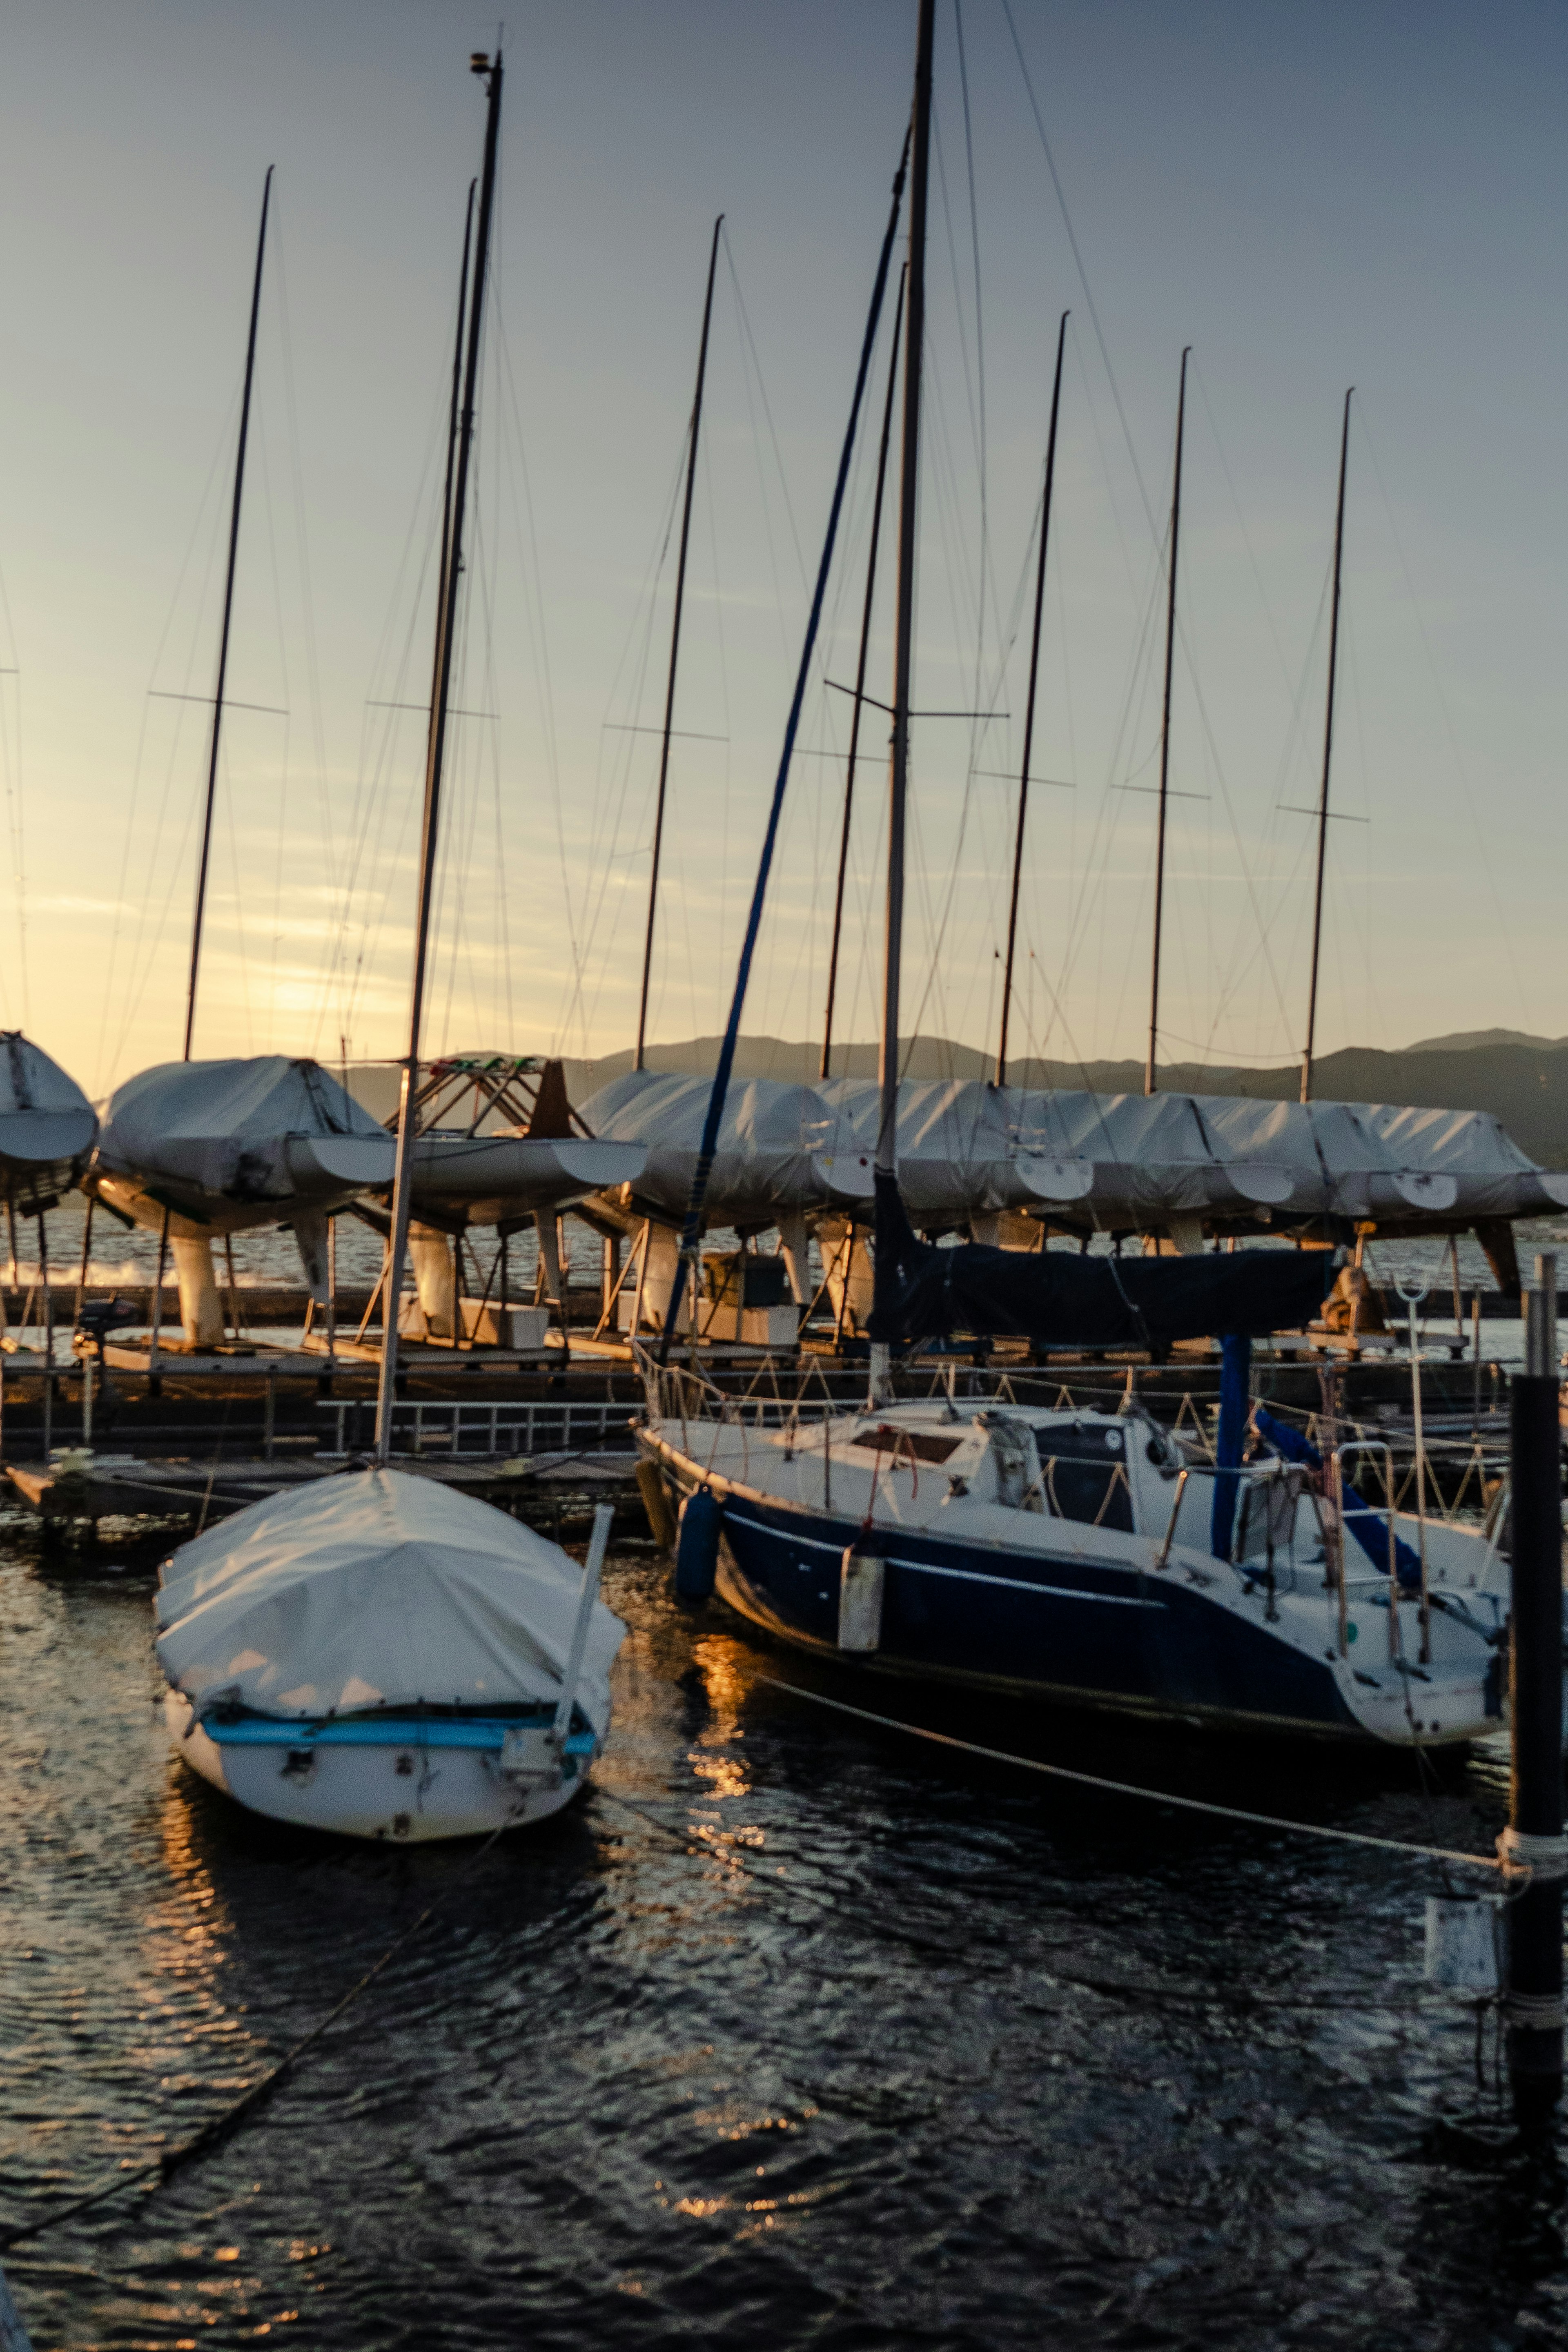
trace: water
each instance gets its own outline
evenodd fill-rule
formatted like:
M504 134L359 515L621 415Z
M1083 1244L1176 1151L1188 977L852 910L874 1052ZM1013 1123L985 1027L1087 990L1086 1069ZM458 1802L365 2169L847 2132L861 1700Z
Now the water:
M649 1551L615 1557L605 1596L631 1622L597 1793L547 1830L489 1849L387 1852L302 1836L245 1816L172 1762L155 1717L148 1574L42 1568L16 1528L0 1531L5 1876L0 2216L11 2223L184 2137L307 2032L427 1903L437 1914L242 2133L149 2199L137 2191L5 2259L38 2351L295 2343L302 2347L723 2347L987 2352L997 2347L1363 2347L1424 2352L1549 2345L1568 2336L1562 2180L1554 2161L1496 2157L1503 2109L1476 2074L1472 2011L1420 1984L1421 1910L1435 1868L1080 1793L847 1722L769 1686L778 1676L1149 1784L1487 1853L1503 1817L1499 1759L1447 1766L1426 1802L1411 1769L1060 1720L863 1682L769 1648L723 1611L681 1615ZM611 1793L645 1804L676 1833L662 1837Z

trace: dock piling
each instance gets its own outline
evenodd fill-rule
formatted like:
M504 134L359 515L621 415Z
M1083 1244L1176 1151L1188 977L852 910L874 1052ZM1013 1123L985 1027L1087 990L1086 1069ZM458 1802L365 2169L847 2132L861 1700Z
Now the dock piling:
M1548 2123L1561 2095L1563 2059L1563 1901L1568 1847L1563 1836L1563 1537L1556 1321L1556 1259L1549 1253L1537 1257L1535 1283L1525 1291L1525 1368L1511 1388L1512 1517L1510 1689L1512 1759L1510 1825L1500 1843L1506 1856L1532 1873L1528 1884L1510 1905L1504 2013L1515 2116L1521 2133L1538 2130Z

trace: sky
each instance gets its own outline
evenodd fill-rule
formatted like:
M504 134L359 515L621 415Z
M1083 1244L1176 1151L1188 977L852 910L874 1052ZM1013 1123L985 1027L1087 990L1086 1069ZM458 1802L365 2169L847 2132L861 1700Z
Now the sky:
M1568 1034L1568 968L1559 951L1565 816L1563 153L1568 19L1528 0L1504 9L1268 0L940 0L922 458L916 708L984 714L919 722L914 743L904 1023L984 1046L994 1039L1028 661L1028 593L1058 322L1069 310L1021 915L1012 1050L1142 1055L1147 1022L1166 537L1180 353L1191 345L1178 591L1161 1040L1171 1058L1256 1063L1300 1051L1310 947L1313 804L1322 755L1327 591L1343 395L1354 384L1319 1050L1497 1025ZM484 96L468 52L495 47L495 20L454 0L11 0L0 20L0 1005L94 1093L178 1053L245 333L263 175L275 166L195 1051L366 1056L405 1049L437 495L467 186L479 164ZM541 0L509 21L496 247L426 1044L434 1049L614 1052L636 1023L684 440L710 236L724 214L700 451L648 1033L656 1040L722 1025L818 555L910 85L914 0ZM819 1032L889 320L883 320L744 1025L801 1038ZM870 713L858 782L839 982L840 1035L874 1034L887 723ZM884 563L869 647L868 690L886 698L891 672L891 570Z

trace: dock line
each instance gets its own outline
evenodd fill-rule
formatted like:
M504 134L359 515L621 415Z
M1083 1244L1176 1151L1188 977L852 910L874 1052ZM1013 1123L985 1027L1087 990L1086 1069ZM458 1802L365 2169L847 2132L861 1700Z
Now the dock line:
M797 1697L878 1727L1030 1771L1125 1797L1132 1797L1227 1820L1298 1834L1501 1873L1512 1883L1523 1879L1525 1872L1501 1855L1483 1856L1272 1816L1131 1784L1010 1753L885 1716L772 1677L758 1676L756 1685L777 1688Z
M264 2074L180 2144L159 2156L120 2170L95 2188L29 2222L0 2231L0 2252L49 2231L79 2214L107 2200L127 2188L153 2175L149 2193L164 2184L187 2164L215 2148L244 2123L249 2114L344 2012L364 1993L392 1960L440 1913L441 1903L427 1905L327 2012ZM502 1822L455 1872L442 1894L468 1874L515 1822Z

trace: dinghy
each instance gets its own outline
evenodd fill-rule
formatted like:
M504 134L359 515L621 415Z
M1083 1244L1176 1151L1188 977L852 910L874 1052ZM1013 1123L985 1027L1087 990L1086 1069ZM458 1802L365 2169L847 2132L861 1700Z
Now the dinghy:
M364 1838L415 1843L483 1833L546 1819L577 1796L610 1725L609 1672L626 1628L596 1597L611 1513L600 1508L584 1570L559 1547L486 1504L416 1475L379 1468L334 1476L258 1503L186 1545L164 1564L157 1602L157 1656L168 1684L164 1712L176 1751L200 1776L251 1811L292 1824Z

